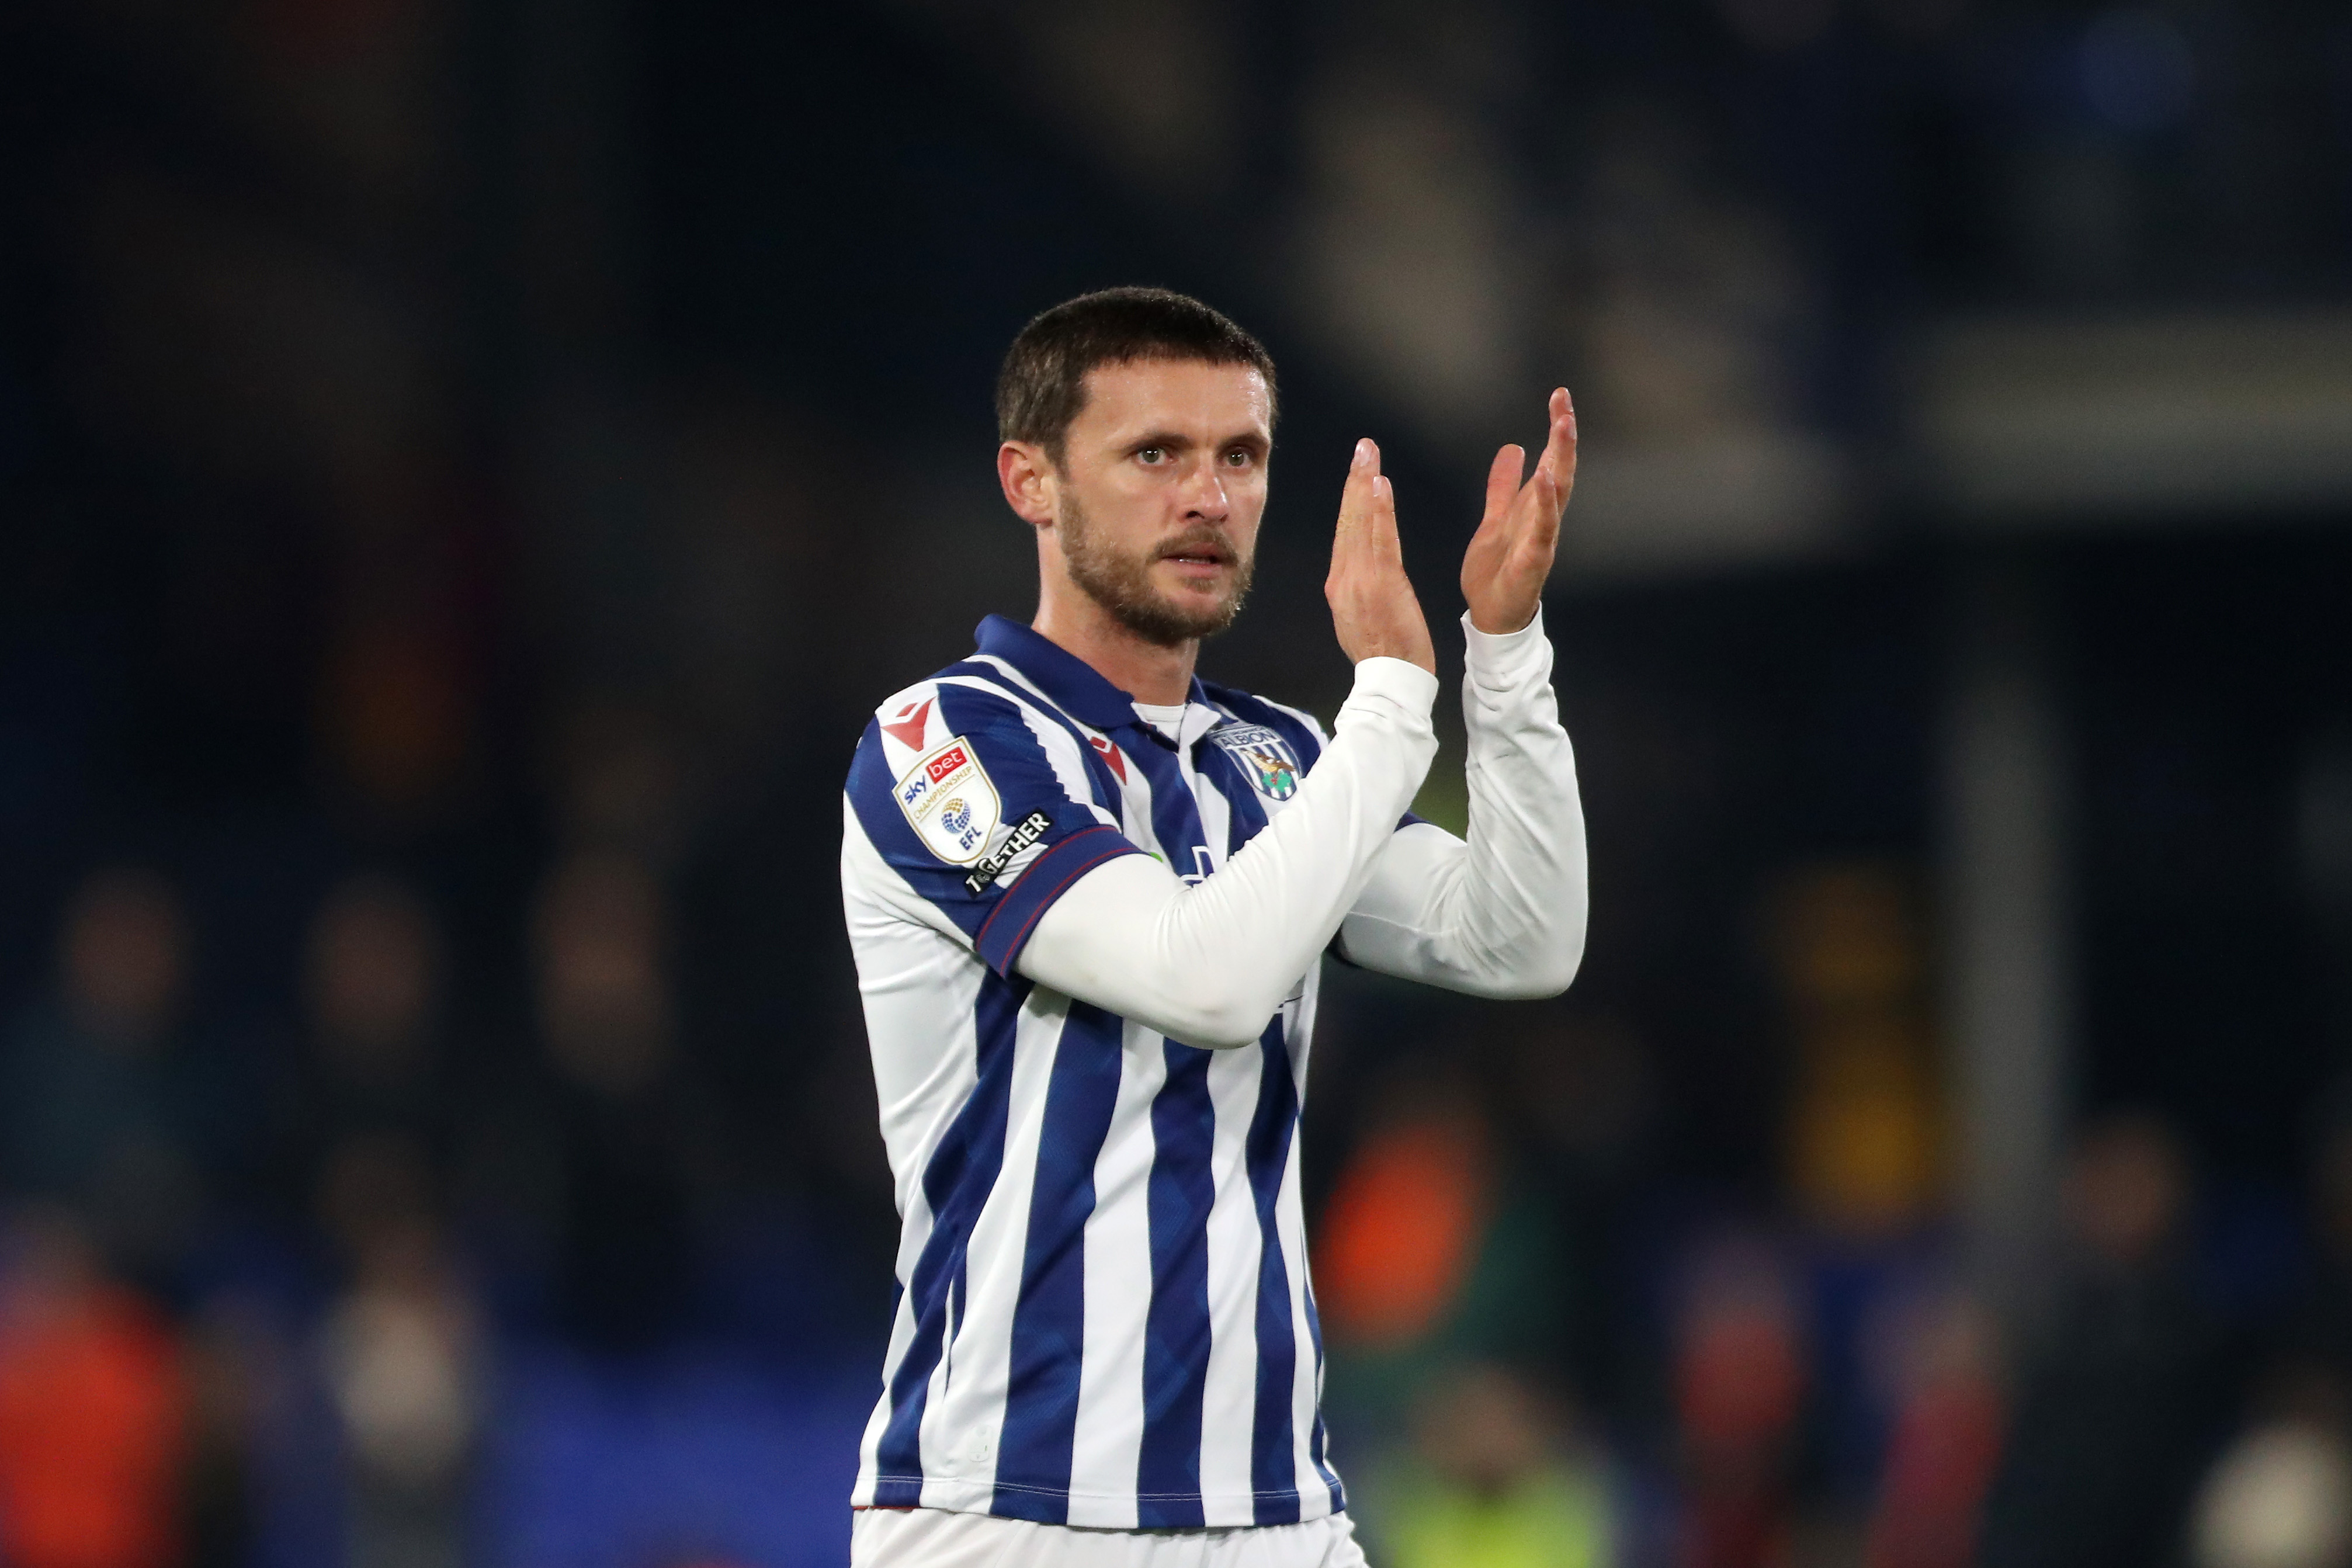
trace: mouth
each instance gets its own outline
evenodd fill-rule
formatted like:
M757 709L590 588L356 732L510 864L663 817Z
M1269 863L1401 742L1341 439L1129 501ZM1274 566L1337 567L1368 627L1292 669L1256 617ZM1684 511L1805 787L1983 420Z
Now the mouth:
M1213 542L1190 541L1166 546L1157 552L1157 559L1171 563L1186 572L1213 572L1232 566L1236 563L1233 551Z

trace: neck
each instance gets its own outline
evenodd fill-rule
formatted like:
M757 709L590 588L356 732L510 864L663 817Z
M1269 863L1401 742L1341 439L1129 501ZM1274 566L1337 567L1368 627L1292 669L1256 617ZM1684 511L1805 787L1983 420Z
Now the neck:
M1078 658L1136 700L1156 706L1176 706L1187 701L1199 648L1198 638L1170 647L1145 640L1115 619L1090 596L1065 580L1058 583L1048 574L1041 590L1039 609L1032 627L1057 646Z

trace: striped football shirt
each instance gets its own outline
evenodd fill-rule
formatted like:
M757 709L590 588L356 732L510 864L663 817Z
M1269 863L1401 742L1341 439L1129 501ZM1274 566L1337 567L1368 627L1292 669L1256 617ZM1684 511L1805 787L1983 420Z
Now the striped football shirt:
M843 885L903 1231L881 1394L865 1433L853 1501L860 1507L929 1507L1096 1528L1265 1525L1321 1518L1345 1507L1320 1417L1321 1340L1307 1271L1297 1132L1318 977L1310 966L1253 1046L1212 1052L1031 983L1014 966L1044 911L1086 872L1120 855L1152 854L1189 881L1209 876L1284 808L1323 749L1323 731L1308 714L1196 679L1171 738L1098 672L1028 627L991 616L971 658L892 697L866 728L845 786Z

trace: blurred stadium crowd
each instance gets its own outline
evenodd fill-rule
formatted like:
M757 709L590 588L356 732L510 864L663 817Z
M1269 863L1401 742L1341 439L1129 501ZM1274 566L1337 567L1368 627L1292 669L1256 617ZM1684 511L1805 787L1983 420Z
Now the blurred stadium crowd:
M150 868L107 867L74 886L47 974L5 1033L6 1251L0 1258L0 1522L12 1563L47 1564L788 1562L839 1556L845 1476L871 1384L881 1218L870 1197L755 1196L737 1141L763 1130L724 1106L682 1046L660 883L625 856L591 850L553 866L529 909L530 1047L515 1049L453 1005L448 925L412 883L373 870L334 881L309 914L283 1030L193 1010L196 938L183 890ZM2177 1134L2145 1111L2094 1119L2066 1158L2060 1232L2020 1306L1987 1294L1937 1213L1924 1085L1902 1082L1901 1052L1919 1026L1920 952L1900 881L1880 868L1811 872L1788 889L1776 929L1798 1055L1839 1050L1880 1082L1798 1088L1788 1204L1759 1206L1670 1179L1654 1061L1625 1021L1586 1009L1444 1005L1360 975L1340 984L1335 1092L1316 1245L1333 1409L1359 1516L1384 1561L1402 1564L2191 1563L2209 1568L2336 1562L2352 1542L2352 1118L2337 1121L2315 1158L2305 1237L2290 1212L2216 1214Z
M894 1233L835 879L841 771L873 700L960 655L980 614L1026 610L1032 565L990 484L989 379L1030 311L1117 280L1197 291L1260 331L1283 364L1286 421L1255 605L1207 655L1215 675L1328 710L1345 684L1317 590L1347 443L1381 436L1435 622L1484 460L1566 378L1588 447L1549 618L1593 831L1594 942L1578 986L1557 1005L1478 1007L1335 973L1305 1145L1338 1463L1381 1568L2352 1565L2352 22L2323 0L1495 0L1338 6L1313 0L884 0L818 9L707 0L26 0L0 20L0 1561L12 1568L673 1568L843 1562L855 1440L876 1388ZM1458 826L1457 750L1418 808Z

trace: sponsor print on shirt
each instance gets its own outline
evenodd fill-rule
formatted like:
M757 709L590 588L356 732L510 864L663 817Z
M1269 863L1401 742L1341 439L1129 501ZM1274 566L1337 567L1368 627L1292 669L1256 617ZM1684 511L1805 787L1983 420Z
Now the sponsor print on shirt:
M921 756L898 780L894 793L901 809L929 851L950 864L967 865L981 858L1003 814L1000 797L974 752L963 737L955 736Z
M1209 738L1234 758L1259 793L1276 801L1286 800L1296 792L1303 770L1288 742L1277 731L1262 725L1234 723L1213 730Z
M1039 841L1051 830L1051 819L1043 812L1033 812L1012 828L1003 842L992 852L985 856L964 879L967 890L976 898L998 879L1020 854Z

